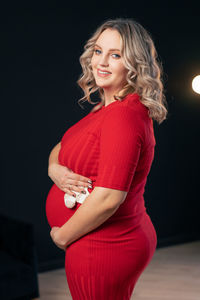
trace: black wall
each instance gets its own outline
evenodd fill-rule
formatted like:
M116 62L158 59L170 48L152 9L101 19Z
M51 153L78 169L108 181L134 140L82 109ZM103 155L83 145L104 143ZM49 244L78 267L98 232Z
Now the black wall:
M159 126L154 122L156 142L155 155L151 171L148 177L145 194L146 207L157 231L159 247L200 238L199 203L199 162L200 144L199 140L200 96L191 91L191 78L200 73L200 63L199 16L197 7L183 7L183 3L175 5L164 4L154 5L148 2L140 4L130 1L118 3L113 1L109 2L76 3L59 7L55 4L42 7L27 7L18 3L1 9L1 121L1 145L2 185L0 210L5 214L34 224L38 258L40 271L64 265L64 252L54 245L49 234L50 230L45 213L45 203L48 192L53 183L47 175L48 159L51 150L60 140L66 130L89 112L91 105L86 103L84 111L77 102L83 93L76 83L81 72L79 60L85 42L100 23L108 18L125 17L133 18L142 24L152 35L165 73L165 87L169 110L168 119Z

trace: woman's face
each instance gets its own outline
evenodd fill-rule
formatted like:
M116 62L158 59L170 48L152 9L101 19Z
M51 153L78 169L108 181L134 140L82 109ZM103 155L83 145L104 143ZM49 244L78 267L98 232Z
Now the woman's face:
M113 93L115 93L121 90L123 86L127 83L126 79L126 75L128 71L125 67L123 61L121 53L122 47L122 40L120 35L117 30L112 29L108 28L102 32L96 42L94 48L94 52L91 60L91 64L93 72L94 77L97 85L98 86Z

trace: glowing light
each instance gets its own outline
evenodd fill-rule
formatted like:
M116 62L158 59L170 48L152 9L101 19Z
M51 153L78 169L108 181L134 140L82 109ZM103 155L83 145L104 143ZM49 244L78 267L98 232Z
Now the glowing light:
M192 87L195 92L199 94L200 94L200 75L199 75L195 77L192 82Z

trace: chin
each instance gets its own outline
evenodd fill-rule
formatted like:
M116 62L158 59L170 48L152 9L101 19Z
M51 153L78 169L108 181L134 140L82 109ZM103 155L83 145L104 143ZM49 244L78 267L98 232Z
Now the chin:
M99 87L104 88L108 88L112 85L105 82L103 82L100 80L96 80L96 85Z

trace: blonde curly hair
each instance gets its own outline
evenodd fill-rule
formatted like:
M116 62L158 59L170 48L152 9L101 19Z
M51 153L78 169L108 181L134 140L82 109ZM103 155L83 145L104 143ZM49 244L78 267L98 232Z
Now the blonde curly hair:
M158 56L152 39L149 33L137 22L131 19L123 18L119 18L115 19L109 19L97 28L91 37L84 46L84 50L85 50L79 59L83 71L78 80L77 83L84 92L84 96L78 100L79 103L87 101L92 104L97 104L91 101L90 95L98 90L101 102L92 109L93 112L106 103L105 101L103 88L97 86L93 73L91 65L91 61L94 51L94 46L101 33L106 29L110 28L118 31L122 39L122 58L123 56L125 66L128 70L126 78L127 83L119 93L118 91L118 95L114 95L114 99L117 100L122 101L125 96L130 93L136 93L140 96L140 100L149 110L149 116L160 124L164 119L165 121L168 112L166 99L163 90L163 85L161 77L163 72L161 63L158 60Z

